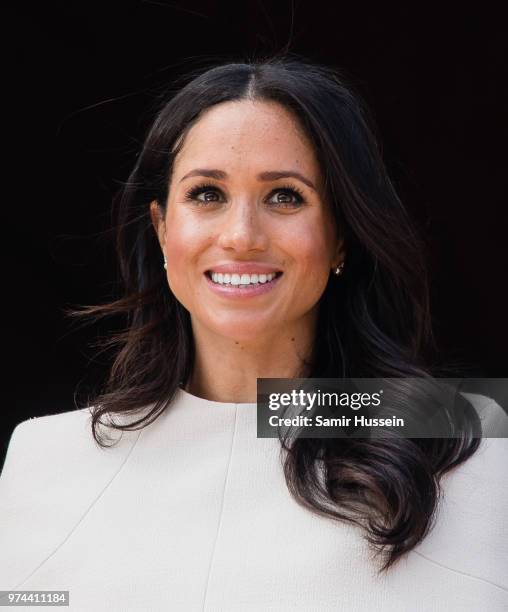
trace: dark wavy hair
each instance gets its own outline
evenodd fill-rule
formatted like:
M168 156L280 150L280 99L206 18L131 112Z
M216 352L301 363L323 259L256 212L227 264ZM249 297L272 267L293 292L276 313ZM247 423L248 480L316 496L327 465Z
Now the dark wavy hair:
M342 277L331 276L320 300L318 326L307 376L316 378L361 377L431 377L436 369L431 363L436 350L430 315L426 247L400 200L387 173L374 120L364 101L337 69L314 63L292 53L250 61L224 63L187 73L179 86L157 100L154 116L132 172L113 200L118 261L121 278L121 296L105 304L65 309L68 316L97 318L119 314L127 318L127 328L101 338L98 344L106 349L114 348L114 360L102 388L91 400L93 437L100 446L107 446L98 431L104 415L130 416L129 422L110 422L110 428L135 430L150 424L169 407L180 385L185 384L193 370L195 351L189 313L171 292L161 260L161 251L148 209L153 200L165 211L174 160L188 131L206 109L223 102L247 99L278 102L294 114L312 143L324 176L325 190L339 234L344 239L346 263ZM289 491L298 503L325 516L362 525L369 543L387 556L380 572L385 571L426 536L432 524L440 494L440 476L475 453L480 441L465 434L456 438L416 439L319 439L298 437L285 447L284 473Z

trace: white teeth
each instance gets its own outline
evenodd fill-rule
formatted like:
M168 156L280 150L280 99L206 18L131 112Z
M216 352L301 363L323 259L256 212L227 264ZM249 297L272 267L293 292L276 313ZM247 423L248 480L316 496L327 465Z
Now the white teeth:
M220 284L229 284L237 286L240 285L256 284L265 283L271 281L276 275L275 273L267 274L235 274L237 273L227 274L212 272L211 277L214 282Z

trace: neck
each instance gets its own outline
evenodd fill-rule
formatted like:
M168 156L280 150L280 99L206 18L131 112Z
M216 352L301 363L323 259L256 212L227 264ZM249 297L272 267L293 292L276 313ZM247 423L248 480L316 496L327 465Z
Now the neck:
M290 329L253 341L238 340L234 338L210 334L208 330L199 330L194 334L195 350L195 360L192 373L184 389L193 395L214 401L241 403L252 403L257 401L257 378L298 378L308 376L310 372L314 337L315 321L311 321L309 326L300 326L298 330Z

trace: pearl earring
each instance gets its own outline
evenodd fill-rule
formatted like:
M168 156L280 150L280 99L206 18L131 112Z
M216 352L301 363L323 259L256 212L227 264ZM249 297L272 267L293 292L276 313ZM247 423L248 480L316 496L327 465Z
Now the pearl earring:
M343 260L334 270L334 274L339 275L342 273L344 265L344 261Z
M165 255L164 258L164 268L167 269L167 260Z

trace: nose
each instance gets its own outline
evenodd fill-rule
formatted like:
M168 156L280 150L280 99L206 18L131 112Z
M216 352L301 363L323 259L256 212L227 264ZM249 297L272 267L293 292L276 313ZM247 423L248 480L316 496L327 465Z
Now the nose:
M238 252L256 250L266 250L268 239L265 226L258 210L254 202L245 200L243 201L236 200L225 212L219 222L219 237L218 242L221 247L225 249L233 249Z

